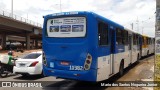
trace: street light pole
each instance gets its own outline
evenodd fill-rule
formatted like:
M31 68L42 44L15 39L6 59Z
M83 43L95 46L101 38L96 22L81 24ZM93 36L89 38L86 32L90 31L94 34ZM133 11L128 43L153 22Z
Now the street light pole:
M144 30L143 23L144 21L142 21L142 36L143 34L143 28Z
M135 24L131 23L131 28L133 31L133 25Z
M136 25L137 23L137 31L139 34L139 24L138 15L137 17L136 23L137 21Z
M11 0L11 16L13 19L13 0Z

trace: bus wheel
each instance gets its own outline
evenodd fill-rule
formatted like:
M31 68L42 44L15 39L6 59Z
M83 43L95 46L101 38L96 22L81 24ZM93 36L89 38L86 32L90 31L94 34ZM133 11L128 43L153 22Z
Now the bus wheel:
M149 51L147 51L147 56L149 56Z
M122 76L123 76L124 72L124 63L125 62L121 61L119 71L119 75Z
M139 54L138 53L137 60L138 63L140 59Z

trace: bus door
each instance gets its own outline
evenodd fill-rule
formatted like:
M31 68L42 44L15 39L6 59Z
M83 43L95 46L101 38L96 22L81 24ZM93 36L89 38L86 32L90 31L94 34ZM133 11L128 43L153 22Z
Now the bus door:
M142 38L143 37L139 36L139 42L140 54L140 58L142 55Z
M112 66L110 65L112 64L111 59L112 61L111 56L111 47L110 49L111 43L110 45L111 40L110 37L111 39L110 31L108 27L108 24L105 23L100 21L98 24L98 43L99 41L98 53L99 57L98 58L98 65L97 69L98 67L97 71L98 69L97 74L97 80L99 81L103 80L108 79L112 72L111 69Z
M133 39L132 34L129 34L129 57L130 61L129 59L129 64L131 64L132 60L132 41Z
M115 34L115 30L112 28L110 28L111 42L111 46L110 44L111 49L110 54L111 52L111 56L109 57L111 57L110 62L111 62L110 67L111 71L110 69L111 72L109 73L113 74L114 70L114 60L115 54L114 56L115 50L115 44L116 46L115 41L116 35Z

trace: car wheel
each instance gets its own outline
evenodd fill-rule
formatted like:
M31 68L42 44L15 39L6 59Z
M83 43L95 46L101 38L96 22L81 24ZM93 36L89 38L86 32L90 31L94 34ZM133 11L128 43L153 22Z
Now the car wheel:
M42 77L44 77L43 70L42 73L39 75Z

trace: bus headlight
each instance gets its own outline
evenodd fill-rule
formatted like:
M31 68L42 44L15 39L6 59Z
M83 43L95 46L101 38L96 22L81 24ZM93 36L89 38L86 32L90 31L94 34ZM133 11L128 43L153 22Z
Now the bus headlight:
M43 51L42 62L43 60L43 65L47 66L47 63L46 58L44 53Z
M86 58L84 66L84 70L89 70L92 62L92 56L88 53L87 57Z

